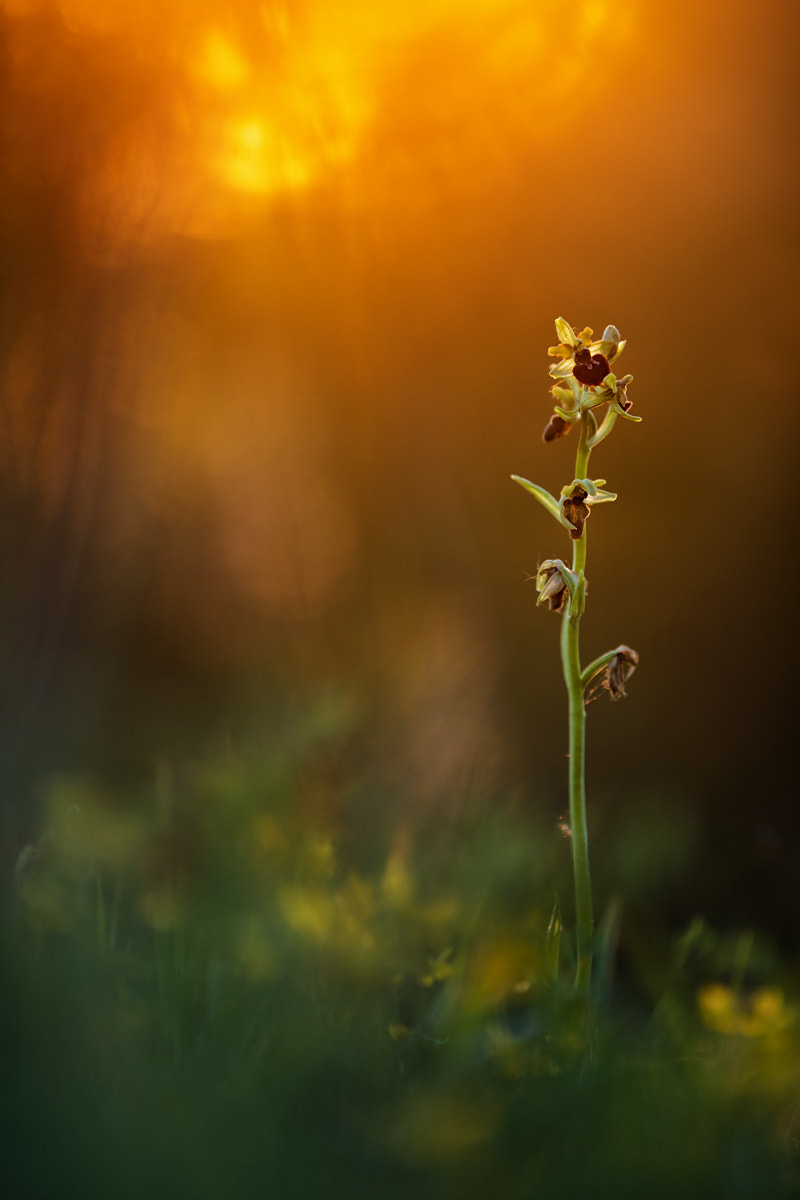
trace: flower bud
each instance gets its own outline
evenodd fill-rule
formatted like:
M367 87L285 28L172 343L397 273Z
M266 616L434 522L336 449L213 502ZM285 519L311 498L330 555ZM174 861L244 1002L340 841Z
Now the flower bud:
M603 333L601 340L604 343L611 343L615 352L620 345L621 336L619 330L613 325L607 325Z
M568 602L569 596L568 588L561 569L560 561L547 560L537 570L536 585L539 595L537 604L547 603L549 610L557 612L563 612Z
M566 435L572 429L572 423L568 422L556 413L550 419L542 434L542 438L545 443L549 443Z

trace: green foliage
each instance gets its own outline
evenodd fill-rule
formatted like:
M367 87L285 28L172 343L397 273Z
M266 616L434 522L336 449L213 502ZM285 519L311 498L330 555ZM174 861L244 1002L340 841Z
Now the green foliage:
M498 796L492 814L465 820L456 854L430 831L403 828L357 867L330 823L296 803L297 776L290 751L249 762L216 762L179 771L161 763L152 796L112 797L84 782L54 787L48 832L20 859L15 907L3 941L4 1128L14 1195L244 1197L283 1196L475 1196L782 1196L792 1193L800 1053L798 1008L774 958L752 937L721 939L698 923L673 947L637 949L616 909L603 920L596 959L597 993L588 1018L571 985L576 961L552 895L564 889L553 855L553 839ZM616 980L618 939L634 968Z

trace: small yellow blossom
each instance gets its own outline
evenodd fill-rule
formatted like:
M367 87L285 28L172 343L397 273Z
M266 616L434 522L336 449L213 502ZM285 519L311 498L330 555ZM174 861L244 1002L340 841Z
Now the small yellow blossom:
M422 986L431 987L437 982L444 982L452 973L453 968L450 960L454 949L449 947L437 956L428 959L428 970L418 979Z
M612 325L607 326L600 340L593 340L593 330L588 326L578 334L564 318L559 318L555 321L559 344L549 348L547 354L560 360L550 367L550 375L559 380L573 377L576 365L576 358L587 362L601 356L606 362L605 370L619 355L625 346L616 327ZM592 383L593 379L584 382Z
M731 988L719 983L709 983L702 987L698 995L698 1004L703 1021L712 1030L719 1033L756 1038L781 1032L794 1021L794 1014L786 1005L781 989L765 987L757 989L744 1001Z
M330 897L320 890L295 886L287 886L278 890L277 897L278 905L287 924L294 932L311 941L322 942L328 940L336 919L335 907Z

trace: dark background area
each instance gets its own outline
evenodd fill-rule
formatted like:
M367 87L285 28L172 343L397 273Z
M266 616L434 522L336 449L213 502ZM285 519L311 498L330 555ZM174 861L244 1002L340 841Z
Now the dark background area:
M257 22L257 6L161 13L145 5L93 21L91 6L8 6L0 17L0 485L3 872L43 829L52 779L85 773L132 795L165 756L178 760L292 735L323 701L337 734L324 762L314 761L303 803L352 844L405 823L457 835L464 806L503 804L556 826L565 809L565 719L555 618L535 609L535 566L569 548L545 513L508 480L517 472L557 492L572 477L573 443L542 444L554 318L621 329L639 425L621 424L591 462L620 498L590 522L585 658L625 641L642 660L623 706L597 700L589 709L589 789L598 893L642 888L653 843L664 919L678 927L700 910L719 925L754 924L796 947L800 906L794 715L797 656L793 457L798 434L796 9L787 3L631 3L438 6L426 21L387 11L383 33L355 6L275 5L275 26ZM228 118L259 103L274 133L275 177L247 185L206 151ZM191 63L205 24L238 47L247 83L206 88Z

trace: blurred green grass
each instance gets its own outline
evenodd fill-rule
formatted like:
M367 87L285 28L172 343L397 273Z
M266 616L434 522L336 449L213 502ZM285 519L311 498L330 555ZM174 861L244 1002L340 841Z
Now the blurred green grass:
M12 1195L304 1197L321 1192L332 1196L513 1197L650 1196L779 1197L798 1192L797 1111L800 1077L797 990L791 972L764 940L746 932L718 936L699 920L676 942L646 906L678 853L668 839L621 840L628 861L641 855L606 914L604 985L587 1022L570 995L571 945L567 927L555 976L546 934L555 896L569 902L568 858L557 830L539 826L508 797L497 795L462 813L457 837L407 821L388 835L377 820L353 854L330 816L296 803L297 764L285 744L271 752L185 764L160 762L149 794L114 793L87 780L63 778L51 786L46 831L18 862L16 895L4 925L2 1009L4 1170Z

